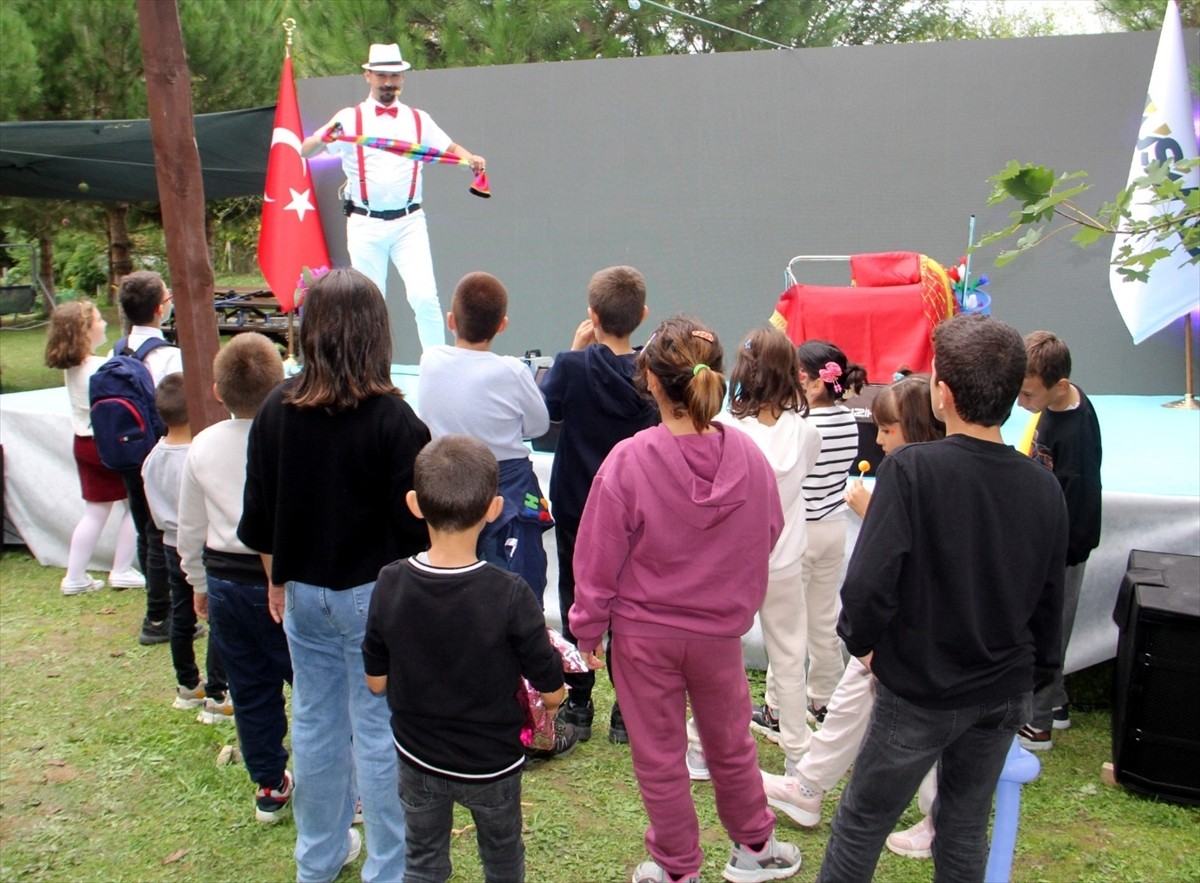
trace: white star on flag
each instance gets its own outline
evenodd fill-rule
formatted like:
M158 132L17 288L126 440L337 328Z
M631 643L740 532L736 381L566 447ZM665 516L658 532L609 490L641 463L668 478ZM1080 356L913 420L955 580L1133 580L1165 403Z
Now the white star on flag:
M311 190L307 190L300 192L288 187L292 197L292 201L283 209L286 211L296 211L299 221L303 222L306 211L315 211L315 207L311 203L310 198Z

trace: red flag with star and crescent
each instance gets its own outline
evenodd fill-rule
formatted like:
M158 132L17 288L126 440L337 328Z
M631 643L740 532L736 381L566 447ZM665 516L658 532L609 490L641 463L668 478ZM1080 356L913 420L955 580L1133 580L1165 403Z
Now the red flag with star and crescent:
M321 219L317 208L311 170L300 152L303 138L291 58L285 57L268 162L257 255L261 272L285 313L295 308L295 293L301 282L303 269L326 268L331 265Z

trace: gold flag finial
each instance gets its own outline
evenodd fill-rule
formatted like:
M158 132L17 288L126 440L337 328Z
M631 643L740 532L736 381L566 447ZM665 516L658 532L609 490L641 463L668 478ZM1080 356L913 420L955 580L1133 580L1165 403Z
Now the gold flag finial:
M296 20L290 16L281 24L287 36L285 47L286 54L290 57L290 51L293 41L293 34L296 29Z

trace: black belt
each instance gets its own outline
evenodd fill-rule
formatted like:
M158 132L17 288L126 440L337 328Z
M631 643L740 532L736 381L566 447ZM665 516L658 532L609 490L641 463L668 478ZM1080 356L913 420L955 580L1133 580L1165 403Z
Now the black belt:
M416 212L421 209L421 204L415 203L403 209L389 210L372 210L354 205L350 206L350 211L354 214L364 215L373 218L385 220L394 220L399 219Z

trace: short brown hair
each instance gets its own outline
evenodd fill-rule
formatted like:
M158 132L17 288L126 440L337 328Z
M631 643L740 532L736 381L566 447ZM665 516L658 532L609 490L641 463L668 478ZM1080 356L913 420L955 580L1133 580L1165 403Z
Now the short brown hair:
M439 437L424 447L416 457L414 468L414 489L423 516L430 528L448 532L461 532L478 524L485 516L498 490L499 467L496 458L483 442L469 436L453 434Z
M91 330L94 314L99 311L90 300L83 299L73 302L63 303L56 307L50 318L45 356L45 362L48 367L65 370L81 365L92 351Z
M265 336L256 332L238 334L219 351L214 360L214 382L219 396L227 409L239 418L252 417L267 394L283 380L282 360L276 346Z
M156 408L165 425L169 427L174 427L188 424L189 420L186 392L183 374L178 371L164 376L157 386L155 393L155 402Z
M736 418L755 417L763 407L776 407L783 411L795 411L802 415L808 414L808 403L799 380L799 364L796 350L785 333L774 327L768 325L752 330L739 349L730 379L731 389L730 411Z
M1026 349L1028 361L1025 373L1025 377L1038 376L1047 390L1063 379L1069 379L1071 372L1071 355L1066 343L1054 334L1047 331L1035 331L1026 335L1023 342Z
M688 416L698 432L706 429L723 405L727 386L723 371L723 351L717 336L698 320L680 315L666 320L658 327L636 359L634 382L641 391L648 391L647 373L654 374L672 405L675 417Z
M946 384L953 394L957 414L964 422L986 427L998 426L1008 419L1023 383L1027 361L1024 344L1018 332L1006 323L980 314L956 316L937 325L933 335L935 380Z
M118 298L121 309L125 316L132 325L148 325L153 319L156 310L165 299L167 294L166 286L161 275L154 271L142 270L133 272L122 278L119 287Z
M467 274L459 281L453 295L451 308L456 324L455 335L468 343L481 343L489 341L496 336L507 313L508 295L506 288L495 276L485 272L478 271Z
M595 272L588 285L588 305L595 312L603 331L618 338L627 338L642 323L646 299L646 282L642 274L634 268L627 266L614 266Z
M937 440L945 437L945 426L935 415L932 409L930 393L930 375L916 372L903 377L879 392L871 404L872 416L876 426L899 424L905 443L913 443Z

